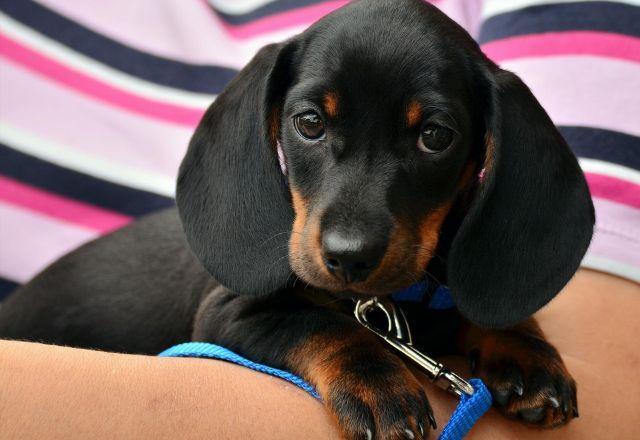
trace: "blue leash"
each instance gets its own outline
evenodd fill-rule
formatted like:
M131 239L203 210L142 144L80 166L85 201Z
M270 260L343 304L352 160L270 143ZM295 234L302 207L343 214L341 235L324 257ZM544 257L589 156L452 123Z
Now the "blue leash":
M320 399L319 395L309 383L292 373L253 362L225 348L214 344L199 342L189 342L174 346L162 352L158 356L169 357L186 357L209 358L223 360L283 379L303 389L315 398ZM470 382L474 389L473 396L463 394L460 401L451 418L438 439L442 440L454 440L463 439L478 420L491 406L492 398L488 390L481 380L471 378Z
M214 344L201 342L189 342L174 346L162 352L157 356L168 357L185 357L208 358L227 361L260 372L274 376L285 380L299 387L317 399L320 399L320 395L316 391L311 385L301 378L289 372L253 362L223 347Z

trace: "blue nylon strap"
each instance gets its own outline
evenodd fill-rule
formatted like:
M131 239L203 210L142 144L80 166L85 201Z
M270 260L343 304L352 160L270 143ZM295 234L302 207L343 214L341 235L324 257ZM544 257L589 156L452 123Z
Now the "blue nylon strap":
M444 286L438 286L430 299L429 308L437 310L446 310L454 308L455 304L451 295L448 287Z
M441 434L438 440L456 440L463 439L477 422L489 409L492 403L492 397L489 391L483 382L479 379L470 379L469 381L474 389L474 393L470 396L463 393L461 400Z
M253 362L225 348L214 344L198 342L190 342L177 345L162 352L158 356L169 357L186 357L209 358L223 360L283 379L301 388L317 399L321 399L319 395L311 385L300 377L288 372ZM475 390L472 396L463 395L460 402L440 436L439 440L458 440L463 438L477 421L491 406L491 395L480 379L471 379L470 382Z
M436 310L446 310L454 308L455 304L453 300L448 287L443 285L438 285L437 287L432 283L425 279L393 294L392 296L395 301L402 302L420 303L424 301L424 298L431 287L431 296L429 299L428 308Z
M312 386L301 378L289 372L278 369L253 362L223 347L214 344L198 342L190 342L174 346L160 353L159 356L166 357L188 357L209 358L228 361L247 368L283 379L301 388L317 399L321 399L319 395Z

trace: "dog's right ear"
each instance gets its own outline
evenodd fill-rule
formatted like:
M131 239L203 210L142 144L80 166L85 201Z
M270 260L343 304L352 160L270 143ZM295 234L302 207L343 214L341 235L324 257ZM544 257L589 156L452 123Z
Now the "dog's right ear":
M278 162L275 144L280 123L279 112L284 95L294 77L293 55L296 49L295 41L265 46L227 87L206 112L192 138L179 172L176 200L186 236L192 250L215 279L236 292L250 294L265 294L282 287L291 273L287 245L293 221L293 214L289 194Z

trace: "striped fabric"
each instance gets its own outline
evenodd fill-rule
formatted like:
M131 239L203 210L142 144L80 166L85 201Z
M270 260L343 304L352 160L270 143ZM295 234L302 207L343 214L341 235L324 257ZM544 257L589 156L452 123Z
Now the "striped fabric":
M291 0L115 0L94 3L82 0L0 0L0 298L58 257L85 242L120 227L145 214L171 205L177 168L191 134L205 108L261 46L291 36L347 1ZM479 38L487 55L524 77L580 157L595 199L598 218L597 233L584 265L640 280L640 126L637 116L640 112L640 0L615 1L473 0L438 0L434 3Z
M596 210L596 231L590 248L583 262L583 266L608 272L640 282L640 0L611 1L489 0L485 0L482 14L482 23L478 38L485 53L504 67L520 75L533 91L578 156L591 190Z

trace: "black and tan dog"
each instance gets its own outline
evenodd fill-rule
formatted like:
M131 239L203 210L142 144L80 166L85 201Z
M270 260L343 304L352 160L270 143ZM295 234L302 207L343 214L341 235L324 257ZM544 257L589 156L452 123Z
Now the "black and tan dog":
M555 296L574 274L590 241L594 216L589 193L577 161L536 99L518 78L489 61L466 32L435 8L419 0L355 1L318 22L296 38L263 48L208 110L195 133L181 167L177 189L177 210L160 213L83 247L52 265L9 299L0 309L0 336L126 352L155 354L174 344L190 340L215 342L254 360L297 373L315 385L346 438L422 438L432 417L423 389L401 359L351 317L352 298L389 294L429 275L449 285L458 311L432 312L415 306L407 310L418 344L427 352L455 352L472 356L474 373L486 380L501 411L528 424L552 428L577 416L576 386L558 354L530 316Z

